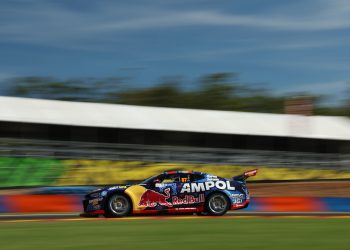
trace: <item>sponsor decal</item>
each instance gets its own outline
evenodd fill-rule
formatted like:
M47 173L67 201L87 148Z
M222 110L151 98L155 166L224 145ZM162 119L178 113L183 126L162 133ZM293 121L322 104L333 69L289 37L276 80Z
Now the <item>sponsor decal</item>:
M177 185L179 184L175 183L156 183L155 187L158 187L160 192L164 192L165 189L170 188L171 190L171 195L176 195L177 193L176 188L177 190Z
M239 204L243 203L243 202L245 195L243 194L231 194L232 199L231 199L233 204Z
M172 204L175 205L193 204L197 203L201 203L205 201L204 196L204 194L200 194L199 197L196 197L192 195L185 195L184 198L181 198L177 196L172 197Z
M154 191L149 189L144 192L141 196L140 201L138 205L141 206L152 207L156 207L158 204L162 206L172 207L172 204L166 200L170 198L170 188L168 188L164 190L165 195Z
M216 176L212 175L207 175L206 178L208 181L217 181L220 179Z
M193 211L198 209L195 207L185 207L183 208L174 208L175 211Z
M204 194L200 194L197 198L193 195L184 195L183 197L175 196L172 197L171 202L169 201L170 197L170 188L168 188L164 190L165 194L159 193L152 190L146 190L142 195L140 201L138 205L140 206L151 207L155 207L158 205L169 207L171 207L179 205L186 205L191 204L202 203L205 201Z
M188 193L203 192L211 189L215 187L215 188L223 190L235 190L235 187L231 185L230 181L207 181L209 182L195 183L185 183L182 188L180 192L181 193Z
M239 198L233 198L232 201L233 204L238 204L243 203L243 199Z
M95 199L89 200L89 204L95 205L99 203L102 199L103 198L97 198Z
M251 170L244 173L244 176L248 177L255 176L257 173L257 169L253 169L255 170Z
M125 186L115 186L108 188L109 192L111 190L120 189L124 189L127 187Z
M232 197L240 198L244 198L244 194L231 194Z

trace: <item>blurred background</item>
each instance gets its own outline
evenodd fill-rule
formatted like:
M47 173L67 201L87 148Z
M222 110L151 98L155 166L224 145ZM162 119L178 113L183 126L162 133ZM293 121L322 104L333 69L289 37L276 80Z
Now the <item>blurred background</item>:
M328 1L318 0L283 2L269 1L224 1L216 2L203 0L181 1L135 1L131 3L119 1L0 1L0 212L81 212L80 197L95 187L120 183L134 183L165 170L190 170L206 172L229 178L252 168L259 168L259 174L248 181L254 201L248 211L350 211L350 96L348 51L349 45L350 9L346 1Z

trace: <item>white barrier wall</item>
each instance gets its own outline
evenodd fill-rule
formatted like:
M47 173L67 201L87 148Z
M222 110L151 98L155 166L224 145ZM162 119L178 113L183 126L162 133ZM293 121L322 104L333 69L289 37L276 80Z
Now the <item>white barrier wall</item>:
M277 114L223 111L202 110L169 108L149 107L125 105L72 102L10 97L0 97L0 121L50 124L84 126L97 127L134 129L197 132L227 134L292 137L322 139L345 140L350 140L350 119L343 117L319 116L308 116Z

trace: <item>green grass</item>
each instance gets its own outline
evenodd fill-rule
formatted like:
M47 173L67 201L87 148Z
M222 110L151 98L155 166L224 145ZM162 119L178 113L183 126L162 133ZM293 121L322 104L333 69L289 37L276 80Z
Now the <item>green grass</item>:
M291 249L295 250L308 249L349 249L350 243L350 219L310 218L236 218L232 219L220 218L216 219L144 220L85 221L51 222L7 223L0 223L0 249L7 250L24 249L28 250L35 249L70 249L79 250L100 249L105 250L110 249L119 250L138 249L142 250L147 249L181 250L188 249L208 249L212 250L229 249Z
M29 158L0 157L0 187L27 186L53 185L55 180L62 175L65 169L62 161L53 159Z

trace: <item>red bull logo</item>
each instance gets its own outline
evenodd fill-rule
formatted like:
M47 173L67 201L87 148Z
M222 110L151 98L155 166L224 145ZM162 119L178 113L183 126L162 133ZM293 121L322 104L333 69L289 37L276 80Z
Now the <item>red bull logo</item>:
M175 205L193 204L200 203L204 203L205 200L204 195L205 194L201 194L197 197L196 197L192 195L186 195L182 198L175 196L172 199L172 204Z
M149 189L144 192L141 197L140 201L138 205L141 206L152 207L156 207L157 205L158 204L162 206L172 207L172 204L166 200L170 198L170 188L168 188L164 190L165 195L154 191Z

